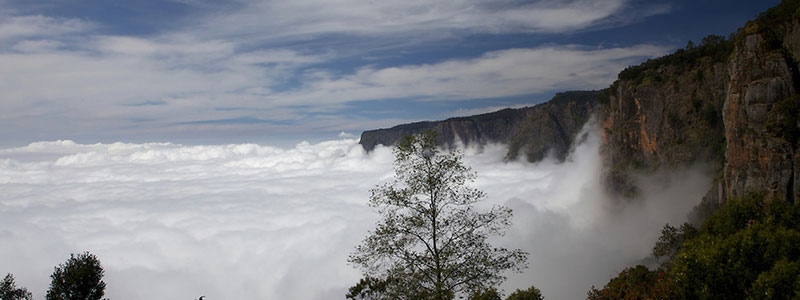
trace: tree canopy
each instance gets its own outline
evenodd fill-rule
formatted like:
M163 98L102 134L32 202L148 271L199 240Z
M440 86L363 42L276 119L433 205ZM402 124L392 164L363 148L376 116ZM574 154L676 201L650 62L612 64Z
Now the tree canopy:
M104 296L105 282L101 280L105 272L96 256L87 252L84 252L77 255L71 254L69 259L64 263L57 266L51 276L51 283L46 295L46 300L99 300Z
M23 288L17 288L13 275L9 273L5 277L0 284L0 300L32 300L33 298L31 293L27 289Z
M677 229L666 225L654 250L654 255L666 259L659 270L649 270L644 265L625 269L601 290L593 289L589 292L589 299L800 299L800 206L778 199L766 199L764 195L751 193L741 199L731 199L709 217L699 229L684 225Z
M474 205L485 197L484 192L467 186L477 176L462 161L462 154L457 150L442 151L436 144L436 133L430 131L419 135L407 136L395 149L395 181L378 186L371 191L370 205L378 209L383 218L349 257L349 262L363 270L367 277L351 289L348 298L353 299L452 299L458 295L467 296L474 291L487 290L505 280L503 273L508 270L519 271L526 266L527 254L520 250L510 250L490 245L488 241L489 236L502 235L510 224L511 210L500 205L484 211L477 209Z

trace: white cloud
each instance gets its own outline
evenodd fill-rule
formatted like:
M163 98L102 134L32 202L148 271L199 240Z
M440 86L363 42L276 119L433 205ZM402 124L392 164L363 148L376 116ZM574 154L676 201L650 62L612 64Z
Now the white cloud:
M143 134L154 128L167 132L230 132L246 130L276 130L285 124L298 123L310 130L326 128L314 125L321 121L308 115L310 106L319 111L335 112L347 103L397 98L412 98L426 100L463 100L521 95L559 90L604 88L613 80L619 70L644 58L665 53L666 47L643 45L624 48L591 48L571 45L495 51L470 59L455 59L433 64L396 66L383 68L363 67L352 73L308 67L333 59L334 53L310 55L288 49L237 51L235 44L220 40L201 41L185 37L147 39L119 36L93 36L83 45L51 40L20 41L14 46L15 51L0 53L0 65L13 72L0 72L0 114L1 136L13 136L21 132L46 135L51 139L96 132L96 128L107 128L108 136L119 136L136 132ZM203 126L186 126L186 122L234 119L244 117L274 122L287 121L277 127L273 123L247 124L207 123ZM300 81L300 86L285 88L294 80ZM342 128L348 120L342 119L335 127Z
M245 0L220 6L210 1L179 0L195 9L149 35L112 34L119 24L104 24L84 19L41 15L35 7L17 11L11 4L0 15L0 67L11 72L0 72L0 139L5 140L25 140L72 138L150 136L159 132L170 138L184 134L256 132L283 132L288 125L309 130L352 129L345 117L333 125L333 117L323 121L308 112L340 113L361 102L387 99L458 100L512 96L557 90L605 88L619 70L646 57L663 54L666 48L650 45L610 48L592 48L574 45L558 45L492 51L470 58L452 59L424 64L402 63L387 67L383 60L375 60L376 65L352 65L354 58L393 56L402 51L486 33L563 33L619 25L631 20L625 16L664 13L651 7L636 7L637 14L623 13L635 7L626 0L602 1L502 1L462 0L443 2L415 1L275 1ZM259 119L267 122L227 124L223 120Z
M76 19L60 18L56 18L39 15L13 16L8 16L0 15L3 17L0 21L0 41L7 42L7 40L24 38L27 39L36 38L51 37L74 33L82 32L90 29L94 26L90 23Z
M572 45L506 50L490 52L476 58L451 60L434 64L401 66L376 69L370 67L362 68L353 74L336 76L323 72L306 74L305 87L299 91L280 95L276 100L280 103L330 103L389 98L418 98L434 100L456 100L488 98L532 94L555 90L588 89L597 89L606 87L613 81L620 70L640 60L665 53L668 48L651 45L641 45L625 48L589 48Z
M360 273L346 264L346 257L379 217L366 205L370 188L391 178L393 157L389 148L379 148L367 155L354 140L343 139L316 144L302 143L290 149L247 144L188 146L167 143L133 144L120 143L84 145L69 141L43 142L0 151L0 257L0 271L15 273L19 284L30 288L38 299L44 296L52 266L64 261L70 252L88 250L98 255L106 269L109 299L192 299L204 294L210 299L342 299L346 289L357 281ZM612 209L601 188L599 138L592 134L564 164L547 161L536 164L520 162L503 163L505 147L495 146L467 150L466 162L478 172L476 187L488 192L487 204L504 203L515 209L514 226L499 243L531 251L531 268L523 274L512 276L506 289L539 286L548 298L569 299L582 297L591 284L599 285L627 264L646 255L664 222L678 222L708 186L704 177L678 176L670 187L648 186L645 192L651 200Z
M339 139L340 138L355 138L355 135L348 133L344 131L343 131L338 134Z
M292 39L305 36L335 33L376 36L429 33L444 35L449 32L482 33L559 32L579 30L612 22L620 22L623 17L609 18L622 12L627 6L627 1L622 0L606 1L537 1L533 2L466 0L440 2L420 1L375 1L367 2L350 0L334 1L307 0L301 1L255 1L242 1L240 9L220 15L211 14L204 22L203 30L213 36L228 35L257 40Z

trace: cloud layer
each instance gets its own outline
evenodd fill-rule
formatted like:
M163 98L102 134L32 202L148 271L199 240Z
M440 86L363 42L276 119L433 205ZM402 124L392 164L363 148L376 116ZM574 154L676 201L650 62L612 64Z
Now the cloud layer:
M27 9L0 10L0 65L7 72L0 72L0 139L25 144L33 141L65 138L94 141L123 140L145 137L170 140L186 136L257 136L262 133L358 131L419 118L437 102L442 113L464 108L457 104L479 99L521 96L567 90L604 88L614 80L619 69L666 52L666 47L649 44L621 46L592 46L569 44L525 44L513 46L483 46L479 36L522 35L537 33L566 33L620 25L630 21L622 12L633 8L627 1L559 1L507 2L464 0L436 3L413 1L379 1L244 1L223 5L202 1L177 1L189 11L147 35L118 32L114 24L101 17L84 19L69 15L53 16L36 12L48 10L11 1L7 6ZM434 59L427 58L426 50L464 41L480 46L462 54L458 48ZM420 108L378 117L374 107L389 102ZM637 7L639 16L665 12L665 7ZM526 103L544 100L531 98Z
M391 178L393 157L389 148L379 148L367 155L353 139L343 139L315 144L302 143L290 149L248 144L189 146L173 144L78 144L68 141L34 143L25 147L0 150L0 239L0 270L16 274L18 283L31 289L37 298L44 295L52 267L66 259L70 252L88 250L98 255L107 271L108 297L122 299L192 299L204 294L210 299L342 299L347 288L356 282L360 274L345 263L347 255L379 218L366 204L370 188ZM581 298L592 284L599 285L627 264L646 256L664 222L680 222L709 184L699 171L663 177L673 178L672 185L646 184L647 201L620 207L602 193L597 136L590 134L564 164L547 161L539 163L503 162L504 146L489 146L480 151L467 148L466 163L479 173L475 186L489 194L486 204L505 204L515 209L514 224L507 236L495 242L531 252L531 268L523 274L512 275L505 290L537 285L548 298Z
M562 32L583 29L608 23L620 22L622 18L610 19L626 9L629 1L620 0L608 1L504 1L462 0L432 3L425 1L378 1L368 2L349 0L332 2L315 0L293 1L273 1L249 0L241 2L241 7L231 14L219 15L211 14L205 21L209 32L221 31L251 38L281 38L313 34L336 33L379 36L395 34L414 34L433 32L440 34L452 31L466 31L472 33ZM642 13L646 15L665 11L665 7L652 7Z

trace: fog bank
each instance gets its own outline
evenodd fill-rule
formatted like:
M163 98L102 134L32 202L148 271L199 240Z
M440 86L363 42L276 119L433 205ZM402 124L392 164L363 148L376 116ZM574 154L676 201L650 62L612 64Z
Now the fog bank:
M189 146L166 143L81 145L69 141L41 142L0 152L0 272L13 272L18 284L31 290L36 298L43 298L54 266L68 259L69 253L87 250L97 255L106 270L107 297L113 299L195 299L203 294L208 299L343 299L347 288L359 280L361 274L346 263L346 257L380 217L367 204L369 189L393 176L391 148L380 147L366 154L354 139L343 139L315 144L302 143L290 149L250 144ZM466 150L465 162L479 174L475 186L489 194L484 205L504 204L514 209L514 226L495 243L524 249L531 253L530 267L525 273L510 275L505 291L537 285L548 299L582 299L591 285L601 285L622 268L646 256L665 222L679 223L710 185L703 168L641 178L644 200L623 206L603 193L598 136L590 131L563 164L548 160L538 163L504 162L505 146L495 145Z

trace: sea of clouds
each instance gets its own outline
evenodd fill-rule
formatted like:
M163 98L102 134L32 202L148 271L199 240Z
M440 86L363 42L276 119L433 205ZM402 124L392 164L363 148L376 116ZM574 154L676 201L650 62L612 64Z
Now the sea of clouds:
M37 142L21 148L0 149L0 273L13 272L19 285L29 288L37 299L43 299L54 266L65 261L71 253L86 251L96 254L105 268L108 299L195 299L203 294L209 299L343 299L348 287L357 282L361 274L346 263L346 257L380 218L374 209L366 206L370 188L393 177L391 148L381 147L367 154L355 139L341 139L314 144L301 143L290 149L251 144L189 146L167 143L130 144L126 143L84 145L69 141ZM565 162L559 163L549 159L538 163L504 162L505 146L497 145L464 149L466 164L479 174L474 186L489 194L483 205L502 204L514 209L513 227L494 243L530 252L530 267L522 274L510 274L505 291L536 285L550 299L583 299L591 285L601 286L624 267L647 257L664 223L681 223L709 186L708 174L700 168L639 178L644 200L628 201L610 198L604 194L599 136L590 129Z

